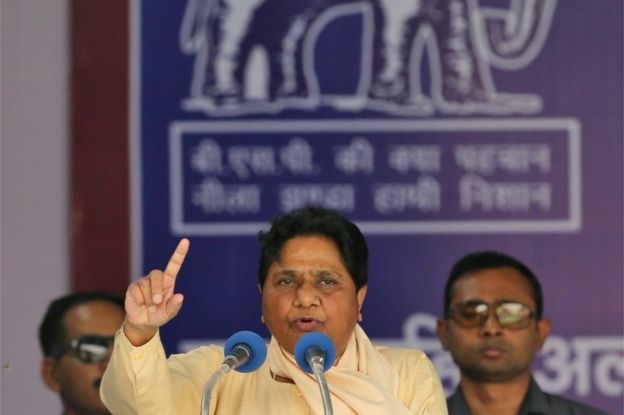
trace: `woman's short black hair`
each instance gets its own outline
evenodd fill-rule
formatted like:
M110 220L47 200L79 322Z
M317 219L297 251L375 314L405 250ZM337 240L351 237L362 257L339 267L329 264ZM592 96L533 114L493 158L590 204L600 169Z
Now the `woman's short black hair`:
M318 207L303 207L273 219L270 230L266 232L260 232L259 239L261 250L258 271L258 283L262 289L269 269L272 264L279 261L282 249L288 240L299 236L318 236L326 238L334 242L340 254L344 264L354 282L357 291L368 283L368 248L364 237L357 226L336 211Z

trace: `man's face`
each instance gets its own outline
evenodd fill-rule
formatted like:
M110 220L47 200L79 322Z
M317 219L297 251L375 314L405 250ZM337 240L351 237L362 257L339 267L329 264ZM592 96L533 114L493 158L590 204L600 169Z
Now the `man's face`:
M44 379L49 387L60 394L66 414L109 414L99 397L99 384L108 360L96 363L84 363L79 360L71 349L56 360L47 357L44 363ZM72 307L65 315L63 321L68 340L76 339L84 335L113 336L120 327L124 318L123 309L116 305L106 301L97 300Z
M299 338L307 332L317 331L327 334L334 342L338 357L342 354L359 318L359 314L366 292L366 287L362 287L356 294L354 282L344 265L339 252L332 240L316 236L305 236L292 238L283 247L279 261L272 264L269 269L262 290L262 306L263 318L269 330L283 348L292 353Z
M529 375L530 367L534 357L541 347L549 331L549 321L532 318L525 328L507 328L501 327L492 312L486 322L472 328L464 328L451 318L438 321L437 333L445 349L449 351L464 377L477 382L491 381L499 382ZM484 270L468 274L459 278L453 286L450 309L468 301L481 301L490 305L504 301L517 302L526 305L535 313L535 304L529 282L522 274L510 267L504 267Z

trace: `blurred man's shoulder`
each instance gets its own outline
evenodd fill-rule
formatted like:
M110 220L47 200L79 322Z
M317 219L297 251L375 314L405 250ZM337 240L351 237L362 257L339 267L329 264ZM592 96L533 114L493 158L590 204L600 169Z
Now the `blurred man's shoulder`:
M609 415L608 413L602 410L562 396L550 394L543 392L547 399L554 414L586 415Z

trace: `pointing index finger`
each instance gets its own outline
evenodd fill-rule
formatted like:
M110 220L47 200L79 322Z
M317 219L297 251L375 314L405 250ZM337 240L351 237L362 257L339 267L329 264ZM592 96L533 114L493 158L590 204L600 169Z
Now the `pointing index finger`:
M164 272L165 275L175 279L181 267L189 248L190 242L187 238L182 238L178 244L174 252L168 262Z

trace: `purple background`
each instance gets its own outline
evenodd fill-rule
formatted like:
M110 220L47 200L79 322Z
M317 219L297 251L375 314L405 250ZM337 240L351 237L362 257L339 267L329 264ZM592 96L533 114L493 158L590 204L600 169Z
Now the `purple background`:
M553 334L567 340L584 337L615 339L620 345L608 352L620 359L608 373L612 384L619 385L619 392L610 397L599 391L592 374L589 394L579 394L572 386L563 391L566 396L602 407L614 414L623 413L623 304L622 125L622 1L589 2L582 0L559 1L546 41L538 56L527 67L510 71L491 69L497 91L538 94L543 100L542 110L529 116L512 114L505 118L518 119L577 119L581 128L581 228L574 232L498 232L387 234L367 234L370 252L370 285L364 309L364 328L373 339L403 339L403 323L414 313L440 314L443 286L453 261L473 250L494 249L506 252L529 264L541 280L545 296L545 315L553 320ZM194 58L181 52L178 43L185 3L156 0L142 3L133 19L140 24L140 41L134 62L138 76L133 79L138 105L133 118L141 133L134 137L139 153L134 175L142 187L134 199L139 213L135 226L139 233L135 252L140 260L135 266L140 274L164 265L179 237L171 228L170 172L172 168L169 151L171 123L185 121L376 119L393 120L498 119L488 114L411 116L395 116L374 110L342 111L326 106L311 110L288 109L271 114L251 113L223 117L185 109L181 103L188 97ZM260 300L256 286L257 245L255 236L191 236L191 248L176 288L187 297L180 315L162 330L167 352L179 351L183 340L223 339L244 328L268 335L260 320ZM361 28L361 20L351 15L332 22L319 37L315 52L317 73L323 92L352 91L359 50L349 45ZM269 204L256 216L242 219L266 222L279 211ZM559 190L563 185L554 160L562 154L553 148L553 186ZM279 178L270 178L262 185L268 188L279 185ZM505 7L509 2L483 2L483 6ZM205 218L206 220L227 222L231 216ZM452 133L451 138L461 143L461 133ZM359 211L347 216L357 221L361 218ZM257 143L264 143L271 138L259 136ZM440 175L443 187L451 178ZM606 352L592 355L592 363ZM422 219L414 212L413 220ZM370 207L357 205L365 211Z

